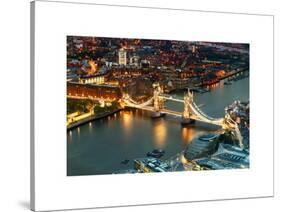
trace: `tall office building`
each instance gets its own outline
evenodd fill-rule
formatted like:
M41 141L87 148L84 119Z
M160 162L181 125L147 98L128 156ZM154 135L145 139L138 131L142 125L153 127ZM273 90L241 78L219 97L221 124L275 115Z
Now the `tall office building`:
M126 65L127 63L127 55L126 51L122 48L121 48L118 53L119 61L118 60L119 65Z

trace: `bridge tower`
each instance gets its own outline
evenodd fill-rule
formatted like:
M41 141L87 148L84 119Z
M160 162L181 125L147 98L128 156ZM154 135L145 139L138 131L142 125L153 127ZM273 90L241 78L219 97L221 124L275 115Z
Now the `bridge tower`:
M163 104L163 99L159 96L162 92L162 90L159 84L160 83L154 83L153 86L154 90L153 95L153 102L154 110L151 115L152 118L156 118L160 117L164 115L165 114L161 113L161 109L163 108L164 102Z
M192 114L192 110L191 110L190 106L193 102L193 94L189 89L187 93L185 93L184 98L184 110L182 116L182 120L181 124L184 125L192 124L196 121L193 119L191 119Z

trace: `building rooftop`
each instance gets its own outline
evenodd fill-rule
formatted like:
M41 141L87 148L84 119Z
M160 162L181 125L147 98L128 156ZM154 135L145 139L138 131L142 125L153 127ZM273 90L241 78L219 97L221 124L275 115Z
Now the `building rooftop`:
M249 166L249 152L242 149L238 147L227 144L220 143L219 146L218 150L211 156L197 159L193 160L196 162L201 166L205 166L212 169L227 169L244 168L248 168Z

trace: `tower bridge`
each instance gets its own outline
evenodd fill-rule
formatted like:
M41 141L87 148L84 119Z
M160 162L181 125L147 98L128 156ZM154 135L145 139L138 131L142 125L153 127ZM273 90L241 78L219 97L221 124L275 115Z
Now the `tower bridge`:
M209 116L202 111L197 105L194 101L193 96L193 92L189 91L185 94L183 99L178 99L168 95L164 94L158 83L153 85L154 91L152 97L145 102L139 103L132 99L128 94L124 94L121 101L122 101L124 106L134 108L146 110L152 112L152 118L163 116L161 115L168 114L182 119L182 124L189 124L198 121L218 126L224 129L232 131L238 140L241 148L243 147L242 138L238 125L228 114L221 118L214 118ZM172 101L179 102L184 104L184 108L183 112L174 111L164 107L164 101Z
M174 97L163 93L162 89L158 83L154 83L153 86L153 96L145 102L140 103L131 98L128 94L123 94L120 100L121 106L128 107L151 111L153 118L159 117L166 114L176 117L181 118L182 124L190 124L198 121L218 126L226 130L230 130L235 135L238 140L241 148L244 144L242 143L243 137L242 137L237 123L226 113L224 117L220 118L214 118L209 116L202 111L199 106L195 103L193 98L193 94L190 90L185 94L183 99L174 98ZM171 101L178 102L184 104L184 108L183 112L174 111L165 107L165 101ZM110 99L93 98L92 96L86 95L72 95L68 94L66 98L83 99L88 99L101 101L110 100Z

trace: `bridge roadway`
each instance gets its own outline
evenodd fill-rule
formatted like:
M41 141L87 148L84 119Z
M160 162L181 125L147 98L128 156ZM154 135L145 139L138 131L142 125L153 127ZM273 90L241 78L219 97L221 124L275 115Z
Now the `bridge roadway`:
M216 119L218 118L213 118L207 115L199 109L199 108L193 101L193 103L189 105L192 111L192 114L190 115L190 119L192 119L203 122L219 126L223 126L224 119L222 118ZM152 98L147 101L143 103L139 104L132 99L128 96L125 99L125 103L130 107L146 110L151 111L155 111L154 107L150 106L153 102L153 98ZM160 112L178 117L182 117L182 113L180 112L174 111L167 109L163 108L158 112ZM184 103L184 100L180 99L176 99L170 96L168 96L161 94L163 95L159 95L159 97L167 100L179 102Z
M193 103L193 104L189 106L191 107L193 114L191 114L190 118L195 120L204 122L220 126L222 126L223 120L224 119L215 119L206 115L206 114L201 111L197 105ZM155 111L153 106L149 106L153 103L153 98L152 98L147 101L143 103L139 104L129 97L125 100L127 106L140 109L147 110L152 112ZM178 117L182 117L182 113L177 111L170 110L165 108L161 108L160 112ZM170 96L163 95L159 95L160 98L168 100L177 102L184 103L184 99L177 99ZM84 99L101 100L98 98L94 99L86 96L73 96L67 95L67 98L78 99Z
M159 112L171 115L178 117L182 117L182 113L180 112L174 111L167 109L164 108L159 111ZM155 112L154 107L150 106L146 106L142 107L134 106L130 105L132 106L127 105L130 107L131 107L135 108L149 111L154 112L154 110Z
M164 99L177 102L184 103L184 100L182 99L176 99L171 96L159 95L159 97Z
M197 113L191 115L190 118L191 119L207 123L219 126L222 126L224 118L219 119L215 119L213 118L209 119L198 112L195 112ZM168 114L177 117L182 117L182 113L177 111L170 110L165 108L162 108L159 112L166 114ZM153 112L155 111L153 106L140 106L132 104L127 104L128 107L130 107L145 110Z

